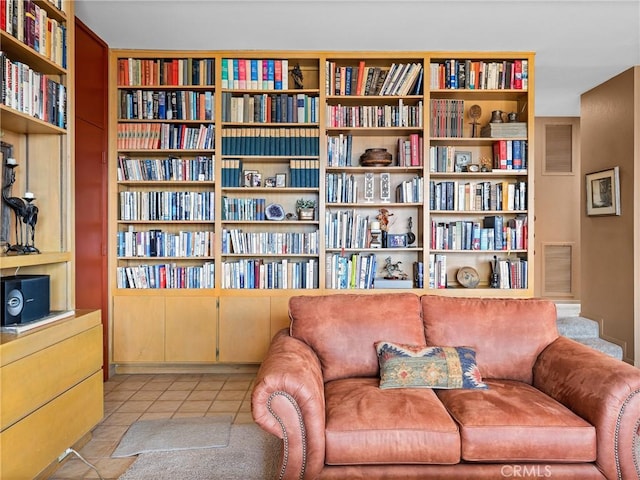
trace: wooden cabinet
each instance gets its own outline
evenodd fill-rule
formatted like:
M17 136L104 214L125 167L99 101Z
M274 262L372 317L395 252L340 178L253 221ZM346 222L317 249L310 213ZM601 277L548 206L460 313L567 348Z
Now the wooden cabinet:
M139 51L117 50L112 52L112 116L110 221L119 236L135 236L158 228L170 232L203 230L213 234L211 253L206 257L152 258L148 253L122 254L122 241L112 238L111 293L116 299L114 313L114 362L179 362L182 354L168 352L186 348L168 328L181 329L179 320L172 328L167 305L149 305L161 299L193 301L193 296L217 298L217 354L212 361L221 363L260 362L273 333L287 324L286 305L290 295L410 290L418 294L525 297L533 293L533 156L534 54L527 52L457 52ZM184 89L194 94L213 91L213 117L192 123L211 125L215 133L211 151L122 147L123 130L188 121L156 119L155 93ZM215 215L202 222L184 224L181 219L122 218L123 197L184 188L212 193ZM150 59L212 59L216 67L204 86L123 85L123 59ZM157 182L123 177L122 161L128 159L138 165L167 156L189 157L201 154L215 156L212 180ZM152 295L132 294L138 266L147 272L159 263L199 267L210 263L213 280L203 289L153 289ZM149 119L122 116L130 89L148 99ZM298 199L315 200L316 208L312 219L298 218L295 204ZM477 275L477 284L468 289L468 279L458 278L458 271ZM155 322L143 313L160 308L166 310ZM155 344L141 332L154 331L160 340ZM494 266L503 274L491 285ZM385 149L392 161L376 161ZM383 282L390 273L405 280ZM152 64L148 76L157 75Z
M21 334L0 334L0 341L0 441L1 445L0 477L10 479L32 479L53 462L66 448L75 444L101 420L103 415L102 354L102 332L100 311L76 311L75 316L42 326Z
M140 295L114 296L113 325L113 360L117 363L154 363L165 362L186 363L191 362L208 363L216 361L217 329L217 299L212 296L166 296Z
M267 352L271 337L270 327L271 317L270 297L259 297L229 296L220 299L220 347L219 358L220 362L239 363L260 363Z

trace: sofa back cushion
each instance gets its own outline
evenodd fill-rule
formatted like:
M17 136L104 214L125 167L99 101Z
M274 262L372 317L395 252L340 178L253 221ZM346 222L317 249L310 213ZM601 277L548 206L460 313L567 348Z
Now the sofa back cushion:
M321 363L325 382L342 378L378 376L379 370L378 359L374 344L380 340L426 346L419 297L412 293L393 293L391 294L333 294L321 296L295 296L289 299L289 313L291 321L290 332L292 336L301 340L311 346L318 356Z
M531 384L533 364L542 350L558 337L556 318L556 308L553 302L541 299L458 298L429 295L423 295L421 299L427 344L439 346L468 346L475 350L477 364L483 379L504 379L519 380Z

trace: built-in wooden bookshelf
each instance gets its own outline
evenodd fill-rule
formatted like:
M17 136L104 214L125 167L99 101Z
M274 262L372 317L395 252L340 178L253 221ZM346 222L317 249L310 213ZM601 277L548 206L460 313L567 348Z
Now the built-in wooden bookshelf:
M37 326L33 323L29 331L0 331L1 404L0 441L2 448L0 463L0 478L41 478L65 449L76 445L101 420L103 413L102 362L102 331L99 311L75 310L74 225L74 50L74 2L59 0L5 2L13 8L2 12L0 27L0 70L2 89L0 93L0 136L2 140L0 162L3 196L0 202L0 277L18 275L49 275L49 310L64 312L59 319ZM33 449L33 439L38 438L38 449ZM27 305L20 312L26 314Z
M118 333L122 316L133 322L150 305L144 298L152 294L173 302L203 298L215 299L210 311L205 307L201 314L216 319L214 362L232 363L259 362L274 332L288 323L287 300L291 295L352 291L373 292L385 289L409 289L418 293L470 296L531 296L533 281L533 232L531 151L533 146L534 54L527 52L347 52L247 51L174 52L113 50L112 54L114 112L125 95L151 98L165 88L155 84L125 86L115 78L123 59L211 58L216 62L211 86L179 86L179 91L215 91L212 120L215 141L214 184L197 184L214 195L215 215L203 229L215 234L210 261L215 266L211 288L167 289L123 288L116 274L119 268L137 265L141 259L119 254L115 238L111 252L117 259L112 270L111 291L116 300L112 319ZM110 158L113 183L111 216L121 235L141 223L120 218L118 198L131 192L175 189L180 182L116 177L122 157L141 159L147 153L170 155L181 153L162 149L150 152L121 148L114 136ZM141 356L145 339L141 332L137 345L129 344L125 355L114 347L114 361L122 368L169 360L163 353L171 342L164 332L152 359ZM463 267L473 267L480 281L475 288L465 288L455 275ZM295 205L298 199L313 200L317 205L312 219L298 219ZM113 118L113 132L124 126L178 121L123 118ZM490 288L494 263L504 270L499 288ZM501 220L505 228L501 245L496 247L494 235ZM170 231L178 230L181 220L171 219L160 222ZM392 156L391 162L375 161L382 149ZM383 281L390 271L404 281ZM204 260L189 258L180 261L199 264ZM469 229L469 242L459 240ZM248 343L238 348L240 337Z

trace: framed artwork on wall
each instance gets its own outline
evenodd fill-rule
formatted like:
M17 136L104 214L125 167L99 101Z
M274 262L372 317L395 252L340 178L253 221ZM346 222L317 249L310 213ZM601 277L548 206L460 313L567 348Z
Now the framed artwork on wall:
M609 169L586 174L586 208L588 216L611 215L621 215L620 202L620 192L619 169L618 166Z

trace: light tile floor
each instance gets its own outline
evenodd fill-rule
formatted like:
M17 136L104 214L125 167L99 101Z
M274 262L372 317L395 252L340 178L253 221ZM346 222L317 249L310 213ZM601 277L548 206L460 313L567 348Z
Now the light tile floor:
M161 418L191 417L215 415L228 413L233 415L234 423L252 423L250 400L255 375L247 373L226 374L216 373L204 373L202 374L161 374L147 375L140 374L112 376L104 385L104 398L105 410L103 419L93 430L91 440L78 451L87 461L96 467L104 480L117 480L137 458L111 458L112 453L131 424L138 420ZM99 479L98 474L75 455L71 453L48 480L60 480Z

